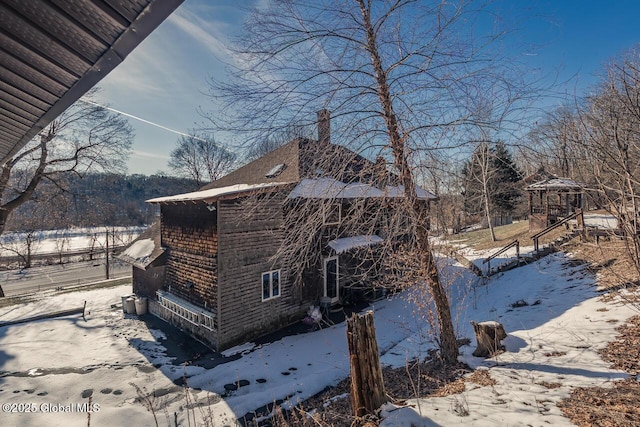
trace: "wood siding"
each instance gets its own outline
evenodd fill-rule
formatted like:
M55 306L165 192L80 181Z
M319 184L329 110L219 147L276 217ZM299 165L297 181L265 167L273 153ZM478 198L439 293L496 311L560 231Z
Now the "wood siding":
M219 347L223 349L244 341L273 331L303 317L310 304L294 296L287 266L274 263L269 260L277 251L282 241L282 209L285 195L280 195L270 196L268 200L256 197L218 202L219 228L219 254L218 262L220 286L219 329ZM263 302L261 278L262 272L281 269L280 280L280 296Z
M166 277L164 289L185 300L215 313L217 309L217 297L218 275L217 266L218 240L216 212L208 210L205 203L191 204L163 205L161 209L162 219L162 245L167 249Z
M154 266L152 265L145 270L136 267L132 267L133 292L139 296L143 296L154 299L156 298L156 292L162 289L165 278L165 265Z

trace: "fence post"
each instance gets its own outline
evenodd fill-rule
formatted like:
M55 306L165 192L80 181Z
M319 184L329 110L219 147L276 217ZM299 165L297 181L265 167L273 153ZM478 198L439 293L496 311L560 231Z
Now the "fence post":
M359 417L376 411L382 405L388 401L386 396L379 358L379 351L376 338L372 310L362 315L355 313L347 321L347 338L350 358L351 396L354 415Z

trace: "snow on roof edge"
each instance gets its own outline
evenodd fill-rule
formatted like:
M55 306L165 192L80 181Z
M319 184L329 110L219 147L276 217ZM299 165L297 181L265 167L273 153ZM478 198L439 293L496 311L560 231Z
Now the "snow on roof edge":
M582 189L583 185L570 178L551 178L547 179L533 183L526 187L527 190L544 189L560 189L564 188L577 189Z
M146 200L147 203L161 203L172 202L195 201L205 200L228 195L237 194L250 191L268 188L283 185L290 184L290 182L273 182L271 183L247 184L239 184L223 187L181 194L150 199Z
M164 249L161 248L160 252L158 255L151 257L156 249L156 244L152 238L137 240L129 246L125 251L118 256L119 259L135 266L139 268L144 269L156 259L160 254L164 253Z
M381 243L384 239L376 235L360 235L362 236L357 236L341 238L329 241L328 246L330 247L338 254L345 252L351 249L362 247L370 246Z

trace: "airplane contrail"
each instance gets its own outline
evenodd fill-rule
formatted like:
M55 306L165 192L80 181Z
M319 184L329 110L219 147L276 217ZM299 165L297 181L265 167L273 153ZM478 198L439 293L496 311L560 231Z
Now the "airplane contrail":
M162 129L179 135L184 136L198 140L204 142L208 142L208 141L199 137L182 132L164 126L122 111L103 105L97 103L87 99L81 98L80 101L117 113L142 122Z

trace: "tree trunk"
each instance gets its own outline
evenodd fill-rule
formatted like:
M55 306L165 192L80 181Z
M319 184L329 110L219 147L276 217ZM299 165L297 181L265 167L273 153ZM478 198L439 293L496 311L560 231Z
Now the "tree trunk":
M490 193L489 186L490 170L489 147L485 145L482 149L482 156L481 163L483 194L485 215L487 219L491 238L494 243L497 240L495 234L493 226L492 219L490 203Z
M10 212L2 207L0 207L0 234L1 236L4 232L4 231Z
M373 311L369 311L363 315L354 313L352 317L347 320L347 338L350 357L351 387L351 394L353 413L357 418L368 414L374 414L377 409L388 401L385 391L383 378L379 358L379 351L375 333Z
M107 227L105 234L106 239L105 252L105 276L106 280L109 280L110 278L109 270L110 266L109 251L109 232Z
M471 321L477 340L477 347L473 354L476 357L489 357L494 355L499 352L503 351L504 347L501 342L507 335L502 324L492 321L476 323Z
M422 269L425 275L435 305L439 328L439 343L441 356L444 362L448 364L453 364L457 362L458 350L448 299L440 278L435 260L435 257L428 241L428 232L424 227L420 227L418 231L419 236L419 250L422 256Z
M28 233L26 240L27 247L27 251L25 260L25 264L24 268L26 269L31 268L32 258L32 253L33 237L29 234Z
M455 341L455 335L448 300L441 283L435 262L435 258L430 247L427 230L423 224L425 220L422 208L417 197L415 182L409 167L406 136L400 128L393 106L393 101L386 75L378 49L375 30L372 25L370 11L363 0L358 0L361 11L366 32L366 43L370 56L375 75L378 95L383 114L395 166L399 172L401 181L404 187L404 193L416 231L417 247L422 259L422 272L429 285L436 307L439 323L440 349L443 360L448 363L453 363L457 361L458 351Z
M488 226L490 231L490 235L493 242L497 241L492 221L491 212L489 202L489 197L488 192L485 188L485 193L484 197L485 201L485 214L488 222Z

